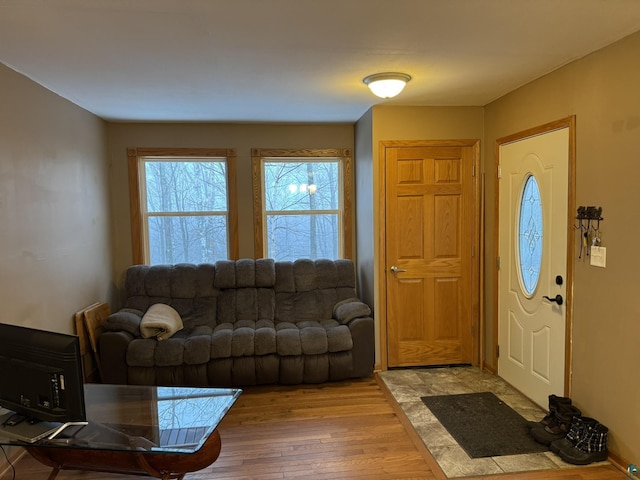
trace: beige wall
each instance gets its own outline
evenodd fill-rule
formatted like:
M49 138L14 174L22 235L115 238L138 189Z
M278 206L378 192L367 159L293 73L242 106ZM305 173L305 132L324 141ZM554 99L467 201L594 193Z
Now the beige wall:
M376 364L380 364L380 316L384 314L379 308L379 279L384 277L380 270L384 268L383 259L384 252L378 251L378 240L383 231L379 221L383 214L380 210L380 199L384 194L381 189L380 178L381 161L379 157L379 145L382 140L438 140L461 139L481 139L483 135L483 107L405 107L378 105L360 119L356 126L358 148L356 154L357 197L358 201L372 202L371 205L358 205L357 231L358 235L358 272L360 276L361 294L364 299L373 299L376 327ZM360 144L367 144L363 152L360 148Z
M108 190L108 172L106 160L105 128L102 121L0 63L0 304L2 308L1 322L66 333L75 333L74 312L96 301L107 299L111 288L111 256ZM19 449L9 448L8 454L11 459L19 454ZM0 462L0 472L4 470L6 463L3 458Z
M73 313L90 304L108 298L111 281L110 211L108 193L108 171L106 159L106 131L104 122L5 66L0 64L0 225L0 302L3 322L68 333L74 333Z
M574 259L573 381L571 395L575 404L587 415L595 418L610 428L610 447L625 459L636 462L640 460L640 415L637 408L640 395L639 357L640 323L640 305L638 301L640 261L637 241L640 236L638 180L640 169L640 32L542 78L486 106L485 113L485 170L487 174L487 267L495 264L493 251L495 172L494 144L497 138L571 115L576 115L576 205L602 206L604 220L601 224L603 246L607 246L607 267L603 269L591 266L583 260ZM487 320L493 319L493 270L486 271L487 287Z
M237 177L239 220L240 258L253 258L254 254L251 148L353 148L353 126L349 124L316 124L302 125L280 124L150 123L112 123L108 125L109 137L109 152L112 176L114 223L114 263L115 279L120 282L127 267L132 264L130 214L126 148L131 147L180 147L203 148L235 148L238 156Z

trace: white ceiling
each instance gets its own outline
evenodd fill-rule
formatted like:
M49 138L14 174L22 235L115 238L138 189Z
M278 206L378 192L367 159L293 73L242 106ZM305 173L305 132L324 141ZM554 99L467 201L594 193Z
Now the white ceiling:
M399 70L414 77L400 96L384 103L401 105L482 106L526 83L640 29L640 0L0 0L0 61L69 100L107 120L128 121L315 122L353 122L380 100L371 94L361 80L371 73Z

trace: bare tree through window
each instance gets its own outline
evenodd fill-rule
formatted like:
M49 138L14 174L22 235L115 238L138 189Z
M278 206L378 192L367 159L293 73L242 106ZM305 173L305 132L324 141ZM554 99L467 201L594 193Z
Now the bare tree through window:
M145 263L154 264L197 263L213 263L218 260L231 258L229 241L230 221L230 217L229 167L228 157L212 156L137 155L134 160L138 168L137 173L139 190L137 194L140 208L140 237Z
M335 259L340 258L341 225L342 215L340 200L340 174L341 164L338 158L322 159L265 159L263 163L264 181L264 196L267 248L268 257L278 260L294 260L298 258L324 258Z

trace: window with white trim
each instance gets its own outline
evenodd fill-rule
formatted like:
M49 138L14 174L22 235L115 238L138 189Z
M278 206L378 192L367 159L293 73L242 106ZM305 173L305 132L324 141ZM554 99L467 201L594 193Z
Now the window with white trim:
M237 219L235 203L235 153L231 150L189 149L130 149L129 154L132 191L132 231L134 251L134 263L155 264L198 263L213 263L218 260L237 257L237 239L231 236L237 231Z
M256 256L291 261L300 258L327 259L351 258L351 158L348 150L262 150L254 149L253 154L254 180L256 227Z

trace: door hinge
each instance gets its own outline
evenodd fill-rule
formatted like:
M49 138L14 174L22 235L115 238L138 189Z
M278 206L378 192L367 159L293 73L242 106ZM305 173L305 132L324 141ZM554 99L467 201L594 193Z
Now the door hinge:
M476 168L474 164L472 167L472 177L475 177L476 175Z
M501 177L501 165L498 165L497 168L497 178L500 179Z
M499 358L500 354L500 346L498 345L496 345L496 358Z
M500 270L501 264L500 256L499 256L497 257L496 258L496 266L497 270Z

